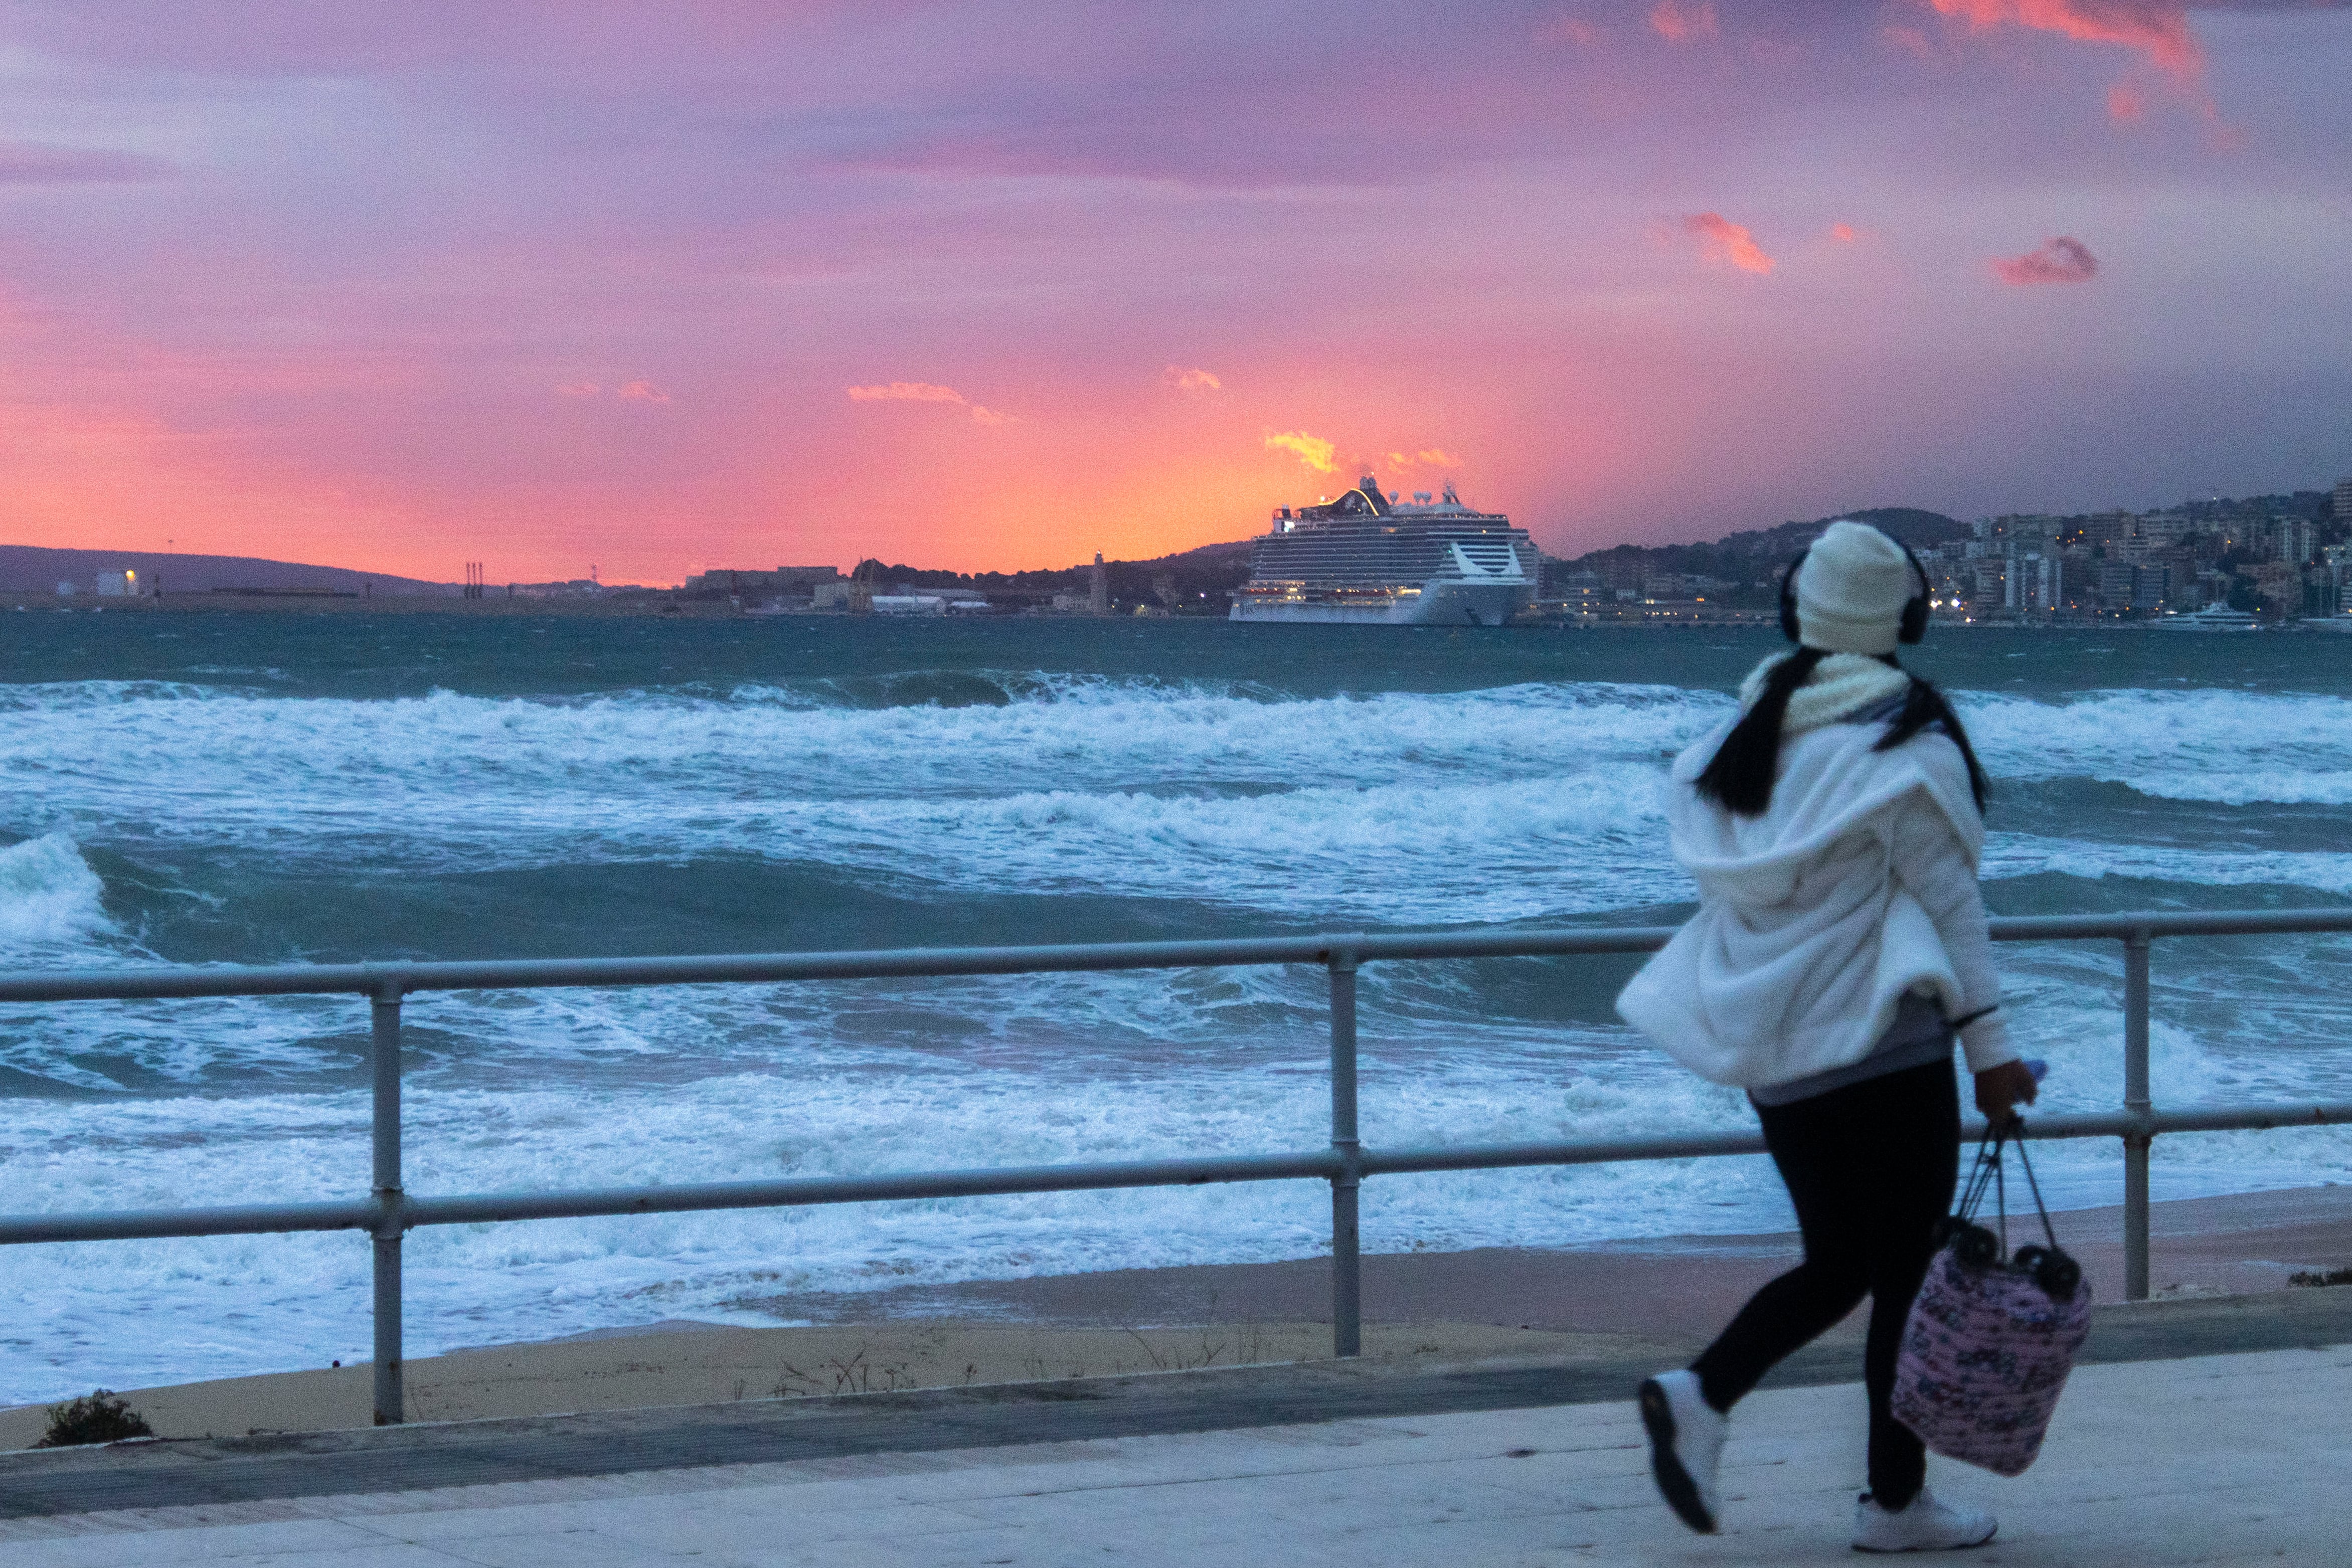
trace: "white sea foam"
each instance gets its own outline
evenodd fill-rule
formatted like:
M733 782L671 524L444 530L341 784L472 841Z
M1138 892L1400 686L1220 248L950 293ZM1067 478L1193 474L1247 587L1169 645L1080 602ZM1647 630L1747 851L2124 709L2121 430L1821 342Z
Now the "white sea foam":
M1479 920L1609 904L1610 896L1542 870L1581 862L1647 811L1664 756L1703 724L1723 699L1659 688L1512 688L1486 693L1273 702L1187 689L1076 685L1003 707L856 709L647 695L558 703L436 695L393 702L294 701L155 691L69 694L37 728L0 742L0 762L27 785L15 810L178 841L245 843L267 834L281 862L434 867L493 853L508 867L741 851L980 888L1145 888L1275 909L1305 908L1362 918Z
M2326 894L2352 895L2352 852L2267 851L2256 849L2195 849L2121 841L2075 841L2039 835L1990 834L1981 873L1990 880L2044 873L2095 880L2111 876L2200 887L2252 886L2298 886Z
M2115 782L2162 798L2239 805L2260 803L2352 803L2352 701L2334 696L2218 690L2169 692L2101 691L2056 703L2010 696L1970 695L1962 702L1973 737L1992 770L2005 779L2029 779L2075 777Z
M17 962L51 955L114 931L114 924L103 909L103 884L66 835L53 832L0 848L0 961Z

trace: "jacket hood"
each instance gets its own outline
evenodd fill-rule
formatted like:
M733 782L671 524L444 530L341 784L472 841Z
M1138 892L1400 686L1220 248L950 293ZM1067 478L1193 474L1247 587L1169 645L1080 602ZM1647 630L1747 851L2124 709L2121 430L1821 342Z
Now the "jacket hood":
M1874 749L1885 730L1875 723L1833 723L1783 740L1771 804L1761 816L1745 819L1697 793L1694 785L1735 721L1726 721L1684 752L1675 762L1667 812L1673 852L1706 896L1737 906L1779 904L1788 899L1809 871L1914 794L1924 796L1951 822L1973 865L1979 862L1985 835L1960 752L1948 736L1927 731L1885 752Z

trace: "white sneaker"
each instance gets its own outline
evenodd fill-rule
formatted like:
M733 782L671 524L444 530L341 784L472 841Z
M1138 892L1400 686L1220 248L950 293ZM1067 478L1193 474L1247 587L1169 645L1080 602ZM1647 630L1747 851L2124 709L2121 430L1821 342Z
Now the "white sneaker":
M1924 1488L1910 1504L1898 1511L1888 1511L1865 1493L1857 1503L1853 1547L1855 1551L1875 1552L1958 1550L1982 1545L1993 1538L1998 1521L1988 1510L1944 1504Z
M1720 1511L1717 1473L1727 1425L1726 1416L1705 1403L1696 1375L1686 1369L1664 1374L1642 1383L1638 1397L1640 1413L1652 1445L1653 1476L1666 1502L1687 1527L1704 1534L1716 1532Z

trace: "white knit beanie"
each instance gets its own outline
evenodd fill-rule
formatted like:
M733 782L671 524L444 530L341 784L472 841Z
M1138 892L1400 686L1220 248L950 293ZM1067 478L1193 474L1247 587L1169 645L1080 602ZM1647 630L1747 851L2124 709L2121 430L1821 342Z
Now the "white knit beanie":
M1879 655L1895 651L1903 610L1920 587L1902 547L1876 528L1849 520L1832 521L1808 551L1797 573L1795 590L1801 644L1832 653Z

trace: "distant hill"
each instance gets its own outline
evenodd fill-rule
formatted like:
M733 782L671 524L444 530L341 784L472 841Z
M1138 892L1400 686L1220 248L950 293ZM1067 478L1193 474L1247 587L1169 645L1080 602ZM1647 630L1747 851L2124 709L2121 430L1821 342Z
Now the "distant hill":
M1239 563L1244 569L1244 580L1246 577L1246 565L1255 538L1214 543L1145 561L1119 564L1141 570L1217 571Z
M1113 608L1122 612L1138 606L1174 603L1181 613L1223 615L1232 590L1248 579L1252 540L1215 543L1150 559L1105 561L1108 586ZM1058 593L1087 591L1092 578L1091 561L1062 569L1033 569L1008 573L991 571L972 573L877 562L881 582L916 589L965 587L983 591L992 602L1010 608L1044 604Z
M203 592L219 589L324 589L356 592L370 585L375 593L429 595L456 594L457 586L345 569L253 558L157 552L55 549L0 544L0 592L53 591L60 580L71 580L79 592L89 593L100 573L137 571L142 584L171 592Z
M1736 532L1712 543L1658 546L1618 545L1573 559L1573 567L1607 573L1613 570L1622 572L1636 560L1644 569L1708 577L1734 583L1759 582L1772 579L1832 521L1846 518L1867 523L1916 548L1970 536L1969 525L1944 515L1914 507L1878 507L1841 513L1811 521L1789 521L1769 528Z

